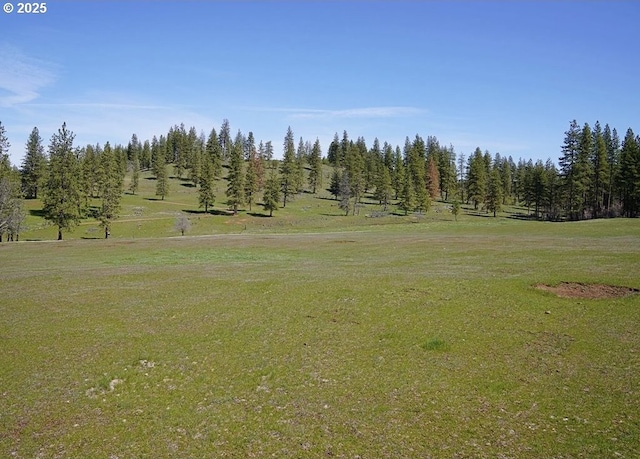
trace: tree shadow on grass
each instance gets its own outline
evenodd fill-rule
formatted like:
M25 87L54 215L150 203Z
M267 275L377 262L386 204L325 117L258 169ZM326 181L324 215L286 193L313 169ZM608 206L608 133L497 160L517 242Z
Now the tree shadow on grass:
M253 217L262 218L273 218L268 215L270 214L263 213L249 212L246 214Z
M152 180L154 181L158 179L155 177L145 177L145 180Z
M232 211L228 211L215 209L209 209L205 214L204 210L182 209L182 212L193 215L205 215L228 216L233 216L233 212Z
M29 214L32 216L40 217L44 218L46 214L45 213L43 209L29 209Z
M187 183L181 183L181 186L189 188L195 188L195 185L191 182Z

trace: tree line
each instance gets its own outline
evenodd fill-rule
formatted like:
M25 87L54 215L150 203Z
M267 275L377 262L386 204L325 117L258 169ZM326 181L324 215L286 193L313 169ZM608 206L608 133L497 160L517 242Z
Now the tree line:
M281 160L275 160L272 141L256 143L253 133L232 135L229 122L225 118L218 131L213 127L208 135L183 125L173 125L167 133L143 142L134 134L127 145L98 145L74 146L74 133L64 125L52 136L46 153L37 126L26 141L24 161L19 169L10 165L7 152L10 145L4 128L0 122L0 238L17 239L25 218L23 199L43 199L43 217L58 228L58 239L82 219L91 216L97 218L108 238L113 220L118 217L126 172L132 174L128 191L136 194L141 170L151 170L156 179L156 194L163 200L169 193L169 175L191 182L198 190L199 207L207 213L217 199L217 183L226 180L225 203L235 215L244 205L250 210L259 201L270 216L301 192L317 193L322 187L323 163L332 167L327 188L346 215L358 215L364 198L376 200L384 213L393 205L406 215L411 212L427 213L435 200L450 202L455 214L464 202L475 211L497 214L507 205L523 205L532 218L558 221L620 216L637 217L640 210L640 138L629 128L621 142L616 130L596 122L593 129L586 122L581 128L574 119L566 132L557 167L553 161L515 160L478 148L468 156L456 153L453 146L442 146L435 136L406 138L403 148L376 139L369 148L364 138L351 139L345 130L341 136L336 133L324 157L318 138L313 143L300 138L297 144L291 127L285 132ZM90 201L98 199L100 204L91 208Z

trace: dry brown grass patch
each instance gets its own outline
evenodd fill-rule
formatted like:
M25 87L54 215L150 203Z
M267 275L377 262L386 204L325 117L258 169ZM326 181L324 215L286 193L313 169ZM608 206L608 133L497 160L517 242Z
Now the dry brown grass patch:
M617 298L640 293L640 289L602 284L589 284L573 282L563 282L555 286L540 284L536 285L536 288L554 293L559 297L568 298L603 299Z

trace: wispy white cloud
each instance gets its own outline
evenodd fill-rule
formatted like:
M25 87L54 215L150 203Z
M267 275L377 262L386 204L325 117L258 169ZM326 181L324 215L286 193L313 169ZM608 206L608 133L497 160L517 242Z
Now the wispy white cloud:
M37 99L41 89L53 83L57 78L52 64L26 56L16 47L6 44L0 44L0 86L0 107L11 107L30 102Z

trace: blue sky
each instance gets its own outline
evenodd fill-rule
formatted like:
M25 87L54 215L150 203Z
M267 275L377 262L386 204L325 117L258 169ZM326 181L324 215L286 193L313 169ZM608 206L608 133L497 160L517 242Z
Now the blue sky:
M535 2L429 1L287 1L283 2L161 1L48 1L46 14L0 14L0 119L12 144L10 153L13 164L21 163L27 136L37 125L45 144L64 121L76 135L76 145L128 142L134 132L143 140L166 133L171 125L183 123L207 134L227 117L233 133L253 131L256 140L272 141L279 156L288 125L303 140L320 139L324 154L334 134L346 130L352 139L363 136L370 147L375 137L401 147L406 136L436 136L441 144L453 145L457 153L470 154L476 147L515 158L557 160L569 121L608 124L623 136L628 126L640 133L640 71L639 46L640 2L592 1Z

